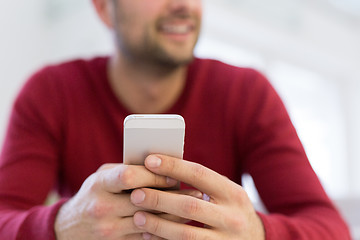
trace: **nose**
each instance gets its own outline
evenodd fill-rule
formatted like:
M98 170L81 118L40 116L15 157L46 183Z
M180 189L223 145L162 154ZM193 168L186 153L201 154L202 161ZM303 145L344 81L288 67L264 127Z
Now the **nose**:
M200 7L201 9L201 0L169 0L169 7L172 12L181 13L188 13L190 12L194 9Z

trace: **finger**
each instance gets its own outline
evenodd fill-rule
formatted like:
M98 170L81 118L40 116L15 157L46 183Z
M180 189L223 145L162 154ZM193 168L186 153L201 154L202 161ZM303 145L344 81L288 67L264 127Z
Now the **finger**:
M175 186L178 182L163 176L160 176L149 171L143 166L127 165L119 164L114 167L102 170L96 173L97 177L96 181L100 184L101 188L108 192L115 193L119 193L124 190L134 189L137 188L144 187L165 188Z
M132 203L137 206L140 207L166 213L180 217L185 219L189 219L193 220L215 227L223 227L220 225L224 222L224 215L221 206L190 196L171 193L157 190L153 189L148 189L144 188L142 189L137 189L133 191L130 198Z
M142 240L151 240L149 239L154 240L166 240L166 239L153 235L149 233L143 233L142 236Z
M203 199L203 193L200 192L200 191L192 189L183 189L183 190L167 191L168 192L178 194L186 195L194 197L199 199Z
M175 215L162 213L163 214L155 214L158 216L164 219L175 222L182 223L188 223L192 221L192 220L179 217Z
M137 211L142 210L146 210L151 212L152 213L160 215L162 212L152 209L145 209L147 208L137 206L132 203L130 199L130 194L122 195L122 194L117 196L119 196L119 201L117 201L117 205L115 206L121 206L120 211L118 216L133 216ZM186 190L169 191L167 191L175 194L179 194L191 196L200 199L202 199L202 193L196 190L188 189L184 189ZM189 220L185 219L178 220L181 219L175 215L173 219L172 217L172 220L182 222L189 222ZM170 221L171 217L164 215L167 219L169 219Z
M134 220L133 217L129 217L125 218L118 218L117 220L111 219L107 220L109 221L102 222L96 225L92 228L92 233L96 239L119 239L124 236L126 235L141 236L141 234L145 232L144 230L139 228L134 224Z
M149 155L145 160L145 166L151 171L157 174L167 176L180 181L188 184L196 188L210 196L211 198L222 199L229 199L229 196L225 196L224 194L233 192L235 190L241 187L228 179L212 170L201 165L196 163L167 156L163 155ZM225 189L229 189L232 191L222 191Z
M130 235L140 233L144 233L144 230L138 228L134 223L134 221L133 216L130 217L122 218L119 223L119 224L114 225L118 230L118 237L125 235Z
M145 233L140 233L136 234L126 235L126 238L125 239L128 240L140 240L149 239L154 240L150 238L145 238L143 237ZM117 239L124 239L124 238L124 236L120 237L122 238L114 238Z
M144 210L144 208L138 207L131 203L130 198L130 194L115 194L109 193L105 196L100 198L93 199L89 205L87 209L90 215L96 218L102 218L106 217L110 212L116 216L121 217L126 217L133 216L135 212L140 210Z
M148 212L150 212L159 216L162 217L166 218L166 219L178 222L186 223L191 221L192 220L182 218L174 215L167 214L163 214L163 212L152 209L150 209L142 207L135 206L133 203L132 204L129 196L129 201L132 206L132 207L127 208L129 209L127 212L131 211L128 216L133 216L135 213L136 212L140 210L145 210ZM191 196L200 199L202 199L202 193L196 190L188 189L184 189L186 190L171 191L167 191L175 194L179 194Z
M162 238L171 240L180 239L195 239L199 240L206 239L220 239L213 235L217 234L210 229L200 228L184 224L169 221L158 216L145 212L137 212L134 216L134 223L138 228L143 230L151 234Z

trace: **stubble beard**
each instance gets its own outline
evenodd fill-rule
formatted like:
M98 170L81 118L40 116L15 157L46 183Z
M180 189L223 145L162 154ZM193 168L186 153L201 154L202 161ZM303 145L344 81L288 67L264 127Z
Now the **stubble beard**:
M143 40L138 43L134 43L130 40L123 36L120 29L121 28L119 23L122 21L126 22L126 19L122 18L116 10L117 9L125 6L120 6L120 2L116 0L112 0L113 7L114 11L113 14L115 25L115 37L117 48L120 54L124 56L126 60L132 63L140 66L142 64L154 67L158 67L171 70L187 65L194 60L194 49L199 37L199 32L198 32L195 40L189 51L191 51L185 56L177 56L173 53L168 52L165 47L162 46L160 42L155 39L151 37L150 31L148 28L144 35ZM185 18L190 16L185 15L177 16Z
M118 48L121 54L130 62L139 66L143 65L158 68L166 69L170 70L185 66L192 62L194 58L194 53L193 53L196 41L187 55L183 56L177 56L176 53L170 53L166 48L161 45L161 43L157 42L150 37L150 34L145 34L145 36L141 42L137 44L128 42L123 37L118 34L117 39L116 38Z

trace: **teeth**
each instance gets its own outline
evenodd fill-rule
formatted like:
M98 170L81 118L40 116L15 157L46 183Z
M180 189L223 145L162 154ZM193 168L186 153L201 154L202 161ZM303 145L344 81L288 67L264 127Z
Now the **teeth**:
M179 34L183 34L188 32L190 28L189 27L188 25L168 25L163 27L163 30L168 33Z

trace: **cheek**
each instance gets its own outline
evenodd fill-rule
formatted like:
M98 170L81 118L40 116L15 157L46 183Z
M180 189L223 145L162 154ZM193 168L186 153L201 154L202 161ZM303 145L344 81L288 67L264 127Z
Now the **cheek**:
M160 14L161 4L162 0L146 0L142 1L132 0L128 0L133 2L131 4L131 9L133 9L129 15L128 17L132 20L129 21L129 23L135 32L140 31L147 27L151 26L155 21L159 15Z
M134 8L135 10L136 8L136 13L135 13L139 19L142 19L142 21L150 21L155 18L161 13L161 9L163 9L165 4L164 5L164 0L142 0L144 1L128 0L130 1L137 2L132 4L135 5Z
M133 5L136 5L132 3L126 5L127 9L126 11L122 11L121 7L118 12L118 18L116 19L117 23L117 30L120 35L125 41L132 42L136 40L137 38L141 37L142 32L147 20L146 16L142 16L142 12L140 11L139 7Z

